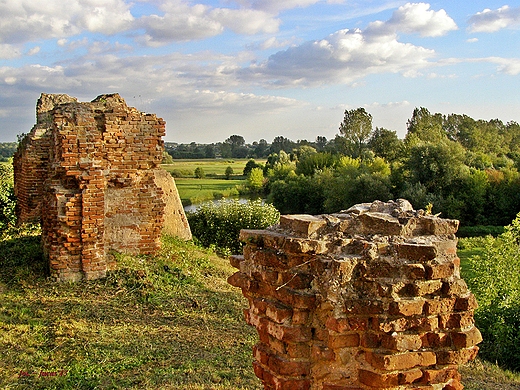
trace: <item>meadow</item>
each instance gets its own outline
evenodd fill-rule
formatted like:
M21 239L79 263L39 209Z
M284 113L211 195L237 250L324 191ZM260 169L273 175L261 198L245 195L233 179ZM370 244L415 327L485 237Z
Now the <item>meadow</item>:
M246 192L245 185L245 179L243 171L248 159L229 160L223 159L204 159L198 160L181 159L175 160L173 164L163 164L162 167L174 176L181 200L184 206L195 204L210 200L226 198L235 198ZM198 167L203 170L205 178L195 178L195 171ZM226 175L226 170L229 166L233 169L233 173L227 180ZM256 161L262 163L266 161Z

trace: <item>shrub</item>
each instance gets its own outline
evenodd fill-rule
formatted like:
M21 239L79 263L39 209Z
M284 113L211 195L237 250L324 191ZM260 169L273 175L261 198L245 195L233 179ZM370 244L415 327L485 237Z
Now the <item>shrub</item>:
M476 325L480 329L484 340L481 345L481 357L513 370L520 370L520 213L511 225L505 227L505 232L496 238L488 235L484 240L484 248L481 255L474 256L469 259L470 267L472 271L467 280L479 303L479 307L475 312Z
M280 214L276 208L269 204L264 204L259 200L243 203L236 200L232 201L221 201L214 203L206 203L202 205L194 212L188 212L187 216L193 236L205 247L215 246L218 249L224 252L229 252L237 254L242 252L242 244L239 240L239 233L241 229L261 229L278 223Z
M205 177L205 173L202 167L197 167L194 172L195 177L201 179Z
M16 200L14 195L13 178L13 168L11 163L2 163L0 166L0 232L4 232L14 226L16 222L15 208Z

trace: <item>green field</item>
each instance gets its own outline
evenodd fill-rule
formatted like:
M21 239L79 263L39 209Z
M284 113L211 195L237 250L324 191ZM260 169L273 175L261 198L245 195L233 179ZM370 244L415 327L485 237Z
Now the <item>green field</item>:
M230 160L220 159L201 159L197 160L185 159L176 159L173 164L163 164L162 167L174 176L181 200L184 206L201 203L205 201L217 199L238 197L244 190L245 178L243 175L244 168L249 160L247 159ZM202 168L206 177L202 179L195 178L194 173L197 168ZM228 166L233 169L233 174L229 180L225 179L225 172ZM265 160L258 160L257 163L265 163Z
M202 168L206 176L225 177L225 171L229 165L234 171L233 176L242 176L243 170L249 159L239 159L235 160L227 159L200 159L196 160L186 159L176 159L173 164L163 164L162 167L169 172L178 171L187 173L191 172L191 176L194 176L194 172L196 168ZM265 160L257 160L257 163L265 163Z
M185 178L176 178L175 180L179 195L184 206L201 203L201 202L209 200L233 197L237 197L239 194L237 187L243 186L245 179L232 179L228 180L224 179L207 179Z

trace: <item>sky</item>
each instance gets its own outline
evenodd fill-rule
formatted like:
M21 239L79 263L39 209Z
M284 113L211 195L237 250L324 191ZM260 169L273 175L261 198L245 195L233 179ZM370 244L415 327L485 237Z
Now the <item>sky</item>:
M85 0L0 0L0 142L15 142L18 134L28 133L35 122L35 104L41 93L65 93L86 102L104 93L119 93L129 105L141 111L154 113L166 121L166 142L205 143L221 142L233 134L243 136L248 144L264 138L268 142L281 135L294 141L306 139L313 142L318 135L334 139L346 110L362 107L373 116L373 125L396 131L401 139L406 133L406 125L415 107L425 107L431 112L466 114L473 118L520 122L520 1L451 0L420 2L384 0Z

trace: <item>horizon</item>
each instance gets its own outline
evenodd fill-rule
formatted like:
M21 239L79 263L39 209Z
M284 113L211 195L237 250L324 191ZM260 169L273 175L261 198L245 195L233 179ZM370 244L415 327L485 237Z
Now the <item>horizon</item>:
M280 2L275 0L151 1L108 0L102 4L73 0L66 8L57 0L49 0L44 8L34 0L12 0L0 5L0 142L14 142L18 134L29 132L35 123L35 105L41 93L65 93L85 103L105 93L119 93L129 105L141 111L154 113L166 121L166 142L211 144L223 141L233 134L241 135L250 144L263 138L269 142L280 135L293 140L315 140L316 136L335 138L346 109L364 107L373 117L374 126L396 131L400 139L406 134L406 123L416 107L426 107L431 113L464 114L476 119L520 122L520 58L514 50L520 43L520 3L492 1L456 2L445 1L413 2L385 0L358 1L342 0L292 0Z

